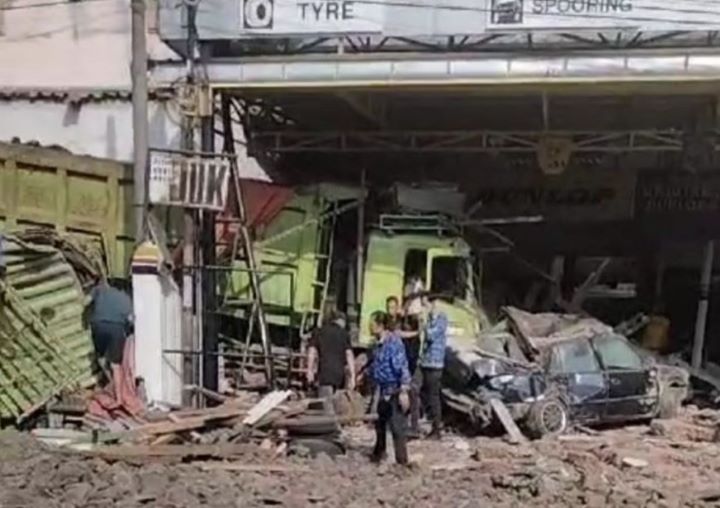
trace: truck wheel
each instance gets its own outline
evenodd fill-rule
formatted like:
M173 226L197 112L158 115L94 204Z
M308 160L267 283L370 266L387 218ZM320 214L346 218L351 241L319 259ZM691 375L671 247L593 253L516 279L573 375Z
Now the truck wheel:
M541 438L545 436L557 435L565 432L568 427L569 416L567 407L559 398L552 398L544 399L533 403L529 411L526 424L529 434L534 438Z

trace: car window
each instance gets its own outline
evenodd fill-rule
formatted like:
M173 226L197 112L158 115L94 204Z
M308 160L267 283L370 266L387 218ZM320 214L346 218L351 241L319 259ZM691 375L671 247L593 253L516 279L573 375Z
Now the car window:
M550 362L549 369L551 373L588 373L600 371L600 367L596 357L588 341L586 340L576 340L558 344L553 349Z
M594 345L603 365L607 369L641 370L643 367L642 359L623 338L609 336L594 339Z

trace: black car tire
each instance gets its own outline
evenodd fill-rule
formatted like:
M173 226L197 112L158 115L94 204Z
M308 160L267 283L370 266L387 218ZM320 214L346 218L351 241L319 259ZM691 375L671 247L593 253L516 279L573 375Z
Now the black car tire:
M547 436L551 436L561 434L566 431L569 425L569 414L567 406L559 397L550 397L532 403L527 417L526 424L527 430L531 437L538 439Z

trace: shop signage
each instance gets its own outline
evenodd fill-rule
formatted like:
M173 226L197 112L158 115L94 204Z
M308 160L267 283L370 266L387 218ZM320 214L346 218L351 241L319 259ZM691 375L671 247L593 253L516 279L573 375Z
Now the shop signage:
M241 0L241 12L242 28L245 34L271 35L276 34L308 34L331 33L373 33L382 31L383 6L381 2L366 2L362 0Z
M501 179L489 178L481 188L470 194L472 199L468 207L474 210L473 217L486 219L524 216L540 216L549 221L554 220L567 222L617 220L631 217L635 180L633 173L614 172L609 176L607 172L571 171L559 176L546 176L535 173L511 176L505 176Z
M679 215L716 213L720 211L720 174L690 174L660 175L644 174L639 180L636 199L636 212L638 216Z
M219 211L225 209L227 199L229 180L231 173L230 158L222 156L212 156L190 155L157 150L151 150L149 163L150 169L148 188L149 201L154 204L206 209Z
M550 31L616 29L645 31L660 30L717 30L720 26L720 10L714 0L562 0L202 0L197 16L198 36L203 40L331 35L370 34L413 37L459 35L481 35L488 32L508 32L528 30L546 30ZM184 39L187 34L187 21L176 0L160 0L160 34L166 40Z
M635 29L639 30L684 29L709 30L720 23L720 13L713 2L701 0L678 0L671 2L664 0L488 0L490 4L488 26L488 30L559 29Z

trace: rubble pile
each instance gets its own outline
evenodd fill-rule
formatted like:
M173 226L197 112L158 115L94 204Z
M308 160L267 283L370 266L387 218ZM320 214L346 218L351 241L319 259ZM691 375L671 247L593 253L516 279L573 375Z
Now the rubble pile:
M503 440L484 437L472 439L449 435L439 442L415 441L409 445L414 466L408 469L387 462L377 467L366 458L373 430L365 424L346 428L343 433L349 453L332 458L322 453L314 458L299 456L284 457L263 446L245 444L214 446L215 450L228 449L228 453L178 457L165 452L147 456L68 451L46 447L28 435L10 431L0 433L0 476L4 483L0 493L0 506L16 507L195 506L236 507L285 506L289 507L324 506L373 507L502 506L611 506L685 507L716 506L720 501L720 446L712 440L719 419L715 413L690 409L677 420L662 422L661 427L633 426L512 445ZM184 444L188 450L202 445Z

